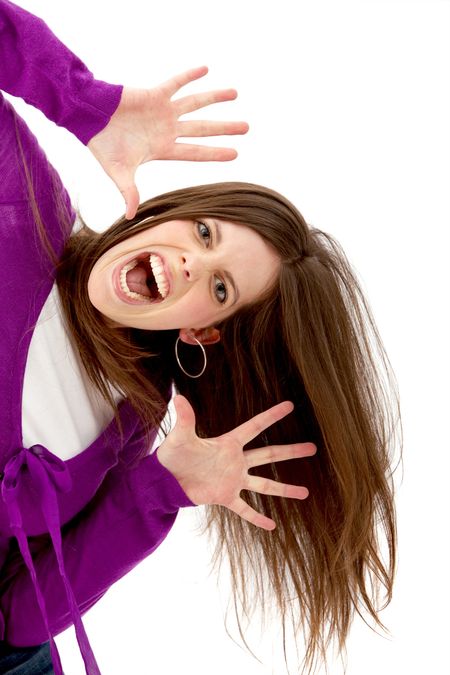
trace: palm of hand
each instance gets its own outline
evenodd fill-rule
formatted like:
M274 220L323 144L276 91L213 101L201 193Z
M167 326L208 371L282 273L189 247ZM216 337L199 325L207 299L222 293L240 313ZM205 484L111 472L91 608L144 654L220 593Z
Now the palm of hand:
M107 172L114 174L113 168L125 167L132 169L147 161L170 158L170 151L176 139L176 125L177 119L170 100L161 88L157 87L149 90L141 89L124 88L120 104L106 128L90 142L90 149Z
M293 405L289 402L283 402L258 415L230 432L219 437L210 439L199 439L195 432L195 415L187 399L179 395L174 400L177 414L177 423L158 450L158 457L161 463L176 477L183 489L194 504L219 504L225 506L256 526L271 530L276 524L270 519L254 510L240 496L241 490L250 490L265 494L303 499L309 494L305 487L284 484L264 478L249 475L248 468L272 462L313 455L317 449L312 443L290 444L279 446L269 446L253 450L243 451L243 446L265 429L292 411Z
M174 457L177 456L179 460L179 466L173 465L173 472L179 471L183 482L189 492L190 500L197 504L216 504L227 505L231 503L238 497L240 491L238 487L245 484L248 468L242 448L233 438L226 435L211 439L202 439L194 435L190 438L186 435L178 444L173 447Z

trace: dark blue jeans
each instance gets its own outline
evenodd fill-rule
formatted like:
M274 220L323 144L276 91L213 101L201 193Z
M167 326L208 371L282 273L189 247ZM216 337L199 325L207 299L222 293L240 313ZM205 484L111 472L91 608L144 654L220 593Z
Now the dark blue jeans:
M54 675L50 651L49 642L45 643L36 647L24 648L18 648L7 645L5 642L0 642L0 675Z

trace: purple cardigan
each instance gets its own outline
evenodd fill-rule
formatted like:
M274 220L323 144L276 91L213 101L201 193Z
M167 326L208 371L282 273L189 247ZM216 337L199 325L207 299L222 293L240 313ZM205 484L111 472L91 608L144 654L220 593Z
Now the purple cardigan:
M156 452L143 458L133 469L130 465L142 449L142 433L137 417L126 400L119 408L125 437L122 443L114 420L88 448L68 461L62 461L39 444L39 437L31 448L23 447L21 423L21 398L27 354L35 323L54 282L54 270L41 246L29 201L16 131L32 176L35 193L51 244L60 252L69 233L61 233L52 192L55 188L74 219L68 196L58 176L30 130L0 93L0 258L3 279L0 290L0 568L5 572L10 540L16 536L24 562L0 596L0 639L14 646L32 646L50 640L55 673L63 673L53 636L74 624L88 674L100 673L79 616L96 603L109 587L156 549L171 529L180 507L194 506L172 474L159 463ZM5 0L0 0L0 89L19 97L43 111L48 118L72 132L84 145L105 126L119 103L123 87L95 80L81 61L54 37L44 22ZM49 532L53 543L32 558L26 537Z

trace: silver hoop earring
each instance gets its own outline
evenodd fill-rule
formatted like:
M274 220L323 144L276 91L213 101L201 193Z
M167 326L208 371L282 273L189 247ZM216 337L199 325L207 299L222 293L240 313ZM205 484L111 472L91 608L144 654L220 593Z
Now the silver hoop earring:
M183 367L180 361L178 353L178 344L181 338L179 336L176 341L175 346L175 354L177 362L180 368L185 375L193 379L199 378L205 371L207 364L207 359L205 350L202 344L195 336L191 335L192 339L194 339L203 352L204 362L203 366L201 370L198 374L193 375L187 372Z

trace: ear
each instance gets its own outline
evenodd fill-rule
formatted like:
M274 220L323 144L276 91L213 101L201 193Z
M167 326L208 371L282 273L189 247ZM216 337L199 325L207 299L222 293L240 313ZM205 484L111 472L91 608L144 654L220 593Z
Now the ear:
M219 330L213 327L209 327L204 329L180 329L179 334L180 339L187 344L195 345L197 344L193 337L194 336L200 343L204 345L208 345L216 343L220 340L220 334Z

